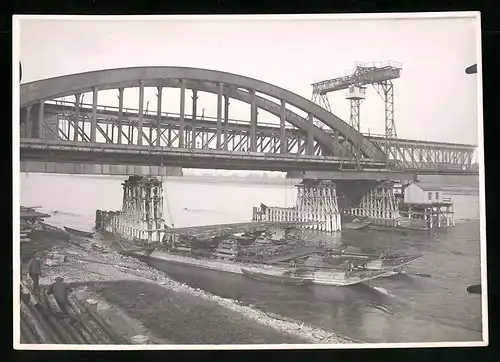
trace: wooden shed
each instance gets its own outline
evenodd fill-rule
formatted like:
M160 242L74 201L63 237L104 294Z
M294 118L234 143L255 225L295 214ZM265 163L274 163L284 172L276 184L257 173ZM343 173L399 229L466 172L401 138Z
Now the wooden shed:
M443 197L443 189L438 185L430 183L420 182L413 182L404 188L404 203L409 204L419 204L424 205L441 204L448 200Z

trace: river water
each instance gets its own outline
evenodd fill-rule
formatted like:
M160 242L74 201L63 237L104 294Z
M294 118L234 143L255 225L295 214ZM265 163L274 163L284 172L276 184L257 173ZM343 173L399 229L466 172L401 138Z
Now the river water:
M436 232L421 232L411 231L403 233L370 230L348 231L332 235L306 231L303 236L311 240L323 239L335 243L360 247L364 250L425 254L408 268L408 273L371 281L350 287L325 287L321 286L299 287L278 285L249 280L243 276L151 261L152 266L169 274L172 278L215 294L248 303L265 311L272 312L341 334L361 342L442 342L482 340L481 296L467 293L466 286L480 282L479 195L462 190L448 193L454 203L456 226ZM289 181L282 184L266 185L187 178L169 178L164 180L165 198L165 219L177 227L248 221L252 218L252 206L260 205L293 206L296 194ZM118 210L121 206L123 177L67 175L21 174L21 204L27 206L42 206L41 210L51 214L50 224L88 230L94 226L95 209Z

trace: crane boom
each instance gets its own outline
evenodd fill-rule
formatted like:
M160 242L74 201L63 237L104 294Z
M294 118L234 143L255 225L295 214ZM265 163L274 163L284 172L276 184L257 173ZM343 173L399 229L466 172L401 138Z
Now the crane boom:
M352 73L344 76L318 82L312 84L314 94L324 95L328 93L349 88L352 85L361 86L378 83L399 78L401 74L402 67L400 63L388 61L389 62L377 63L356 63L356 66Z

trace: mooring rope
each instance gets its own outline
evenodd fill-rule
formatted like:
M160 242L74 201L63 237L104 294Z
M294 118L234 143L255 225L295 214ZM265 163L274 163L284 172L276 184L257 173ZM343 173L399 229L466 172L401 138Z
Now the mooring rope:
M168 194L167 184L166 179L168 178L165 178L165 183L164 181L165 189L165 195L167 210L170 222L172 227L174 227L174 222L173 217L171 211L169 199Z

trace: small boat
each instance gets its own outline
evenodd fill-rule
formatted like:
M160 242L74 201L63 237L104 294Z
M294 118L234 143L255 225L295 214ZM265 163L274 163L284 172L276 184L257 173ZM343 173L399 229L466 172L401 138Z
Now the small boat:
M366 216L358 216L350 214L342 214L341 217L342 229L345 230L358 230L366 227L372 224L373 222Z
M255 272L241 268L242 273L247 276L253 279L261 281L271 282L283 284L295 285L300 286L305 285L309 285L313 283L313 279L303 278L290 276L280 275L267 274L259 272Z
M82 237L93 237L91 236L95 233L91 232L81 231L76 229L70 228L65 226L64 229L68 232L74 235Z
M477 284L475 285L471 285L467 287L467 291L472 294L481 294L482 290L481 289L481 284Z
M360 252L359 248L348 247L343 250L337 251L331 251L326 255L314 255L308 258L308 262L321 267L333 267L343 265L347 260L358 266L363 266L367 269L372 270L394 270L399 269L409 264L422 257L423 255L419 254L411 255L400 255L396 254L392 255L387 255L383 252L379 254L365 254Z
M359 230L367 227L373 223L373 221L357 221L355 222L349 222L342 224L342 229L347 230Z

